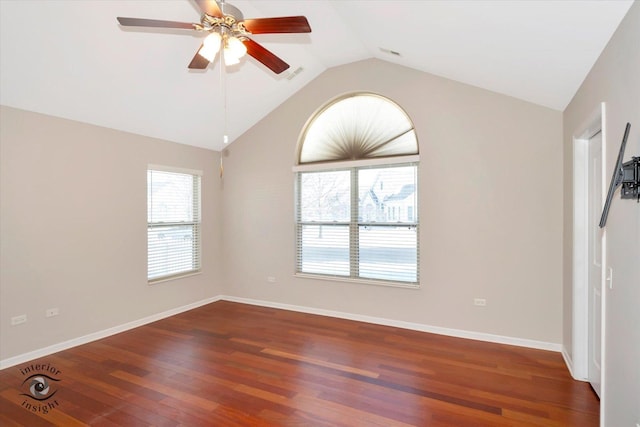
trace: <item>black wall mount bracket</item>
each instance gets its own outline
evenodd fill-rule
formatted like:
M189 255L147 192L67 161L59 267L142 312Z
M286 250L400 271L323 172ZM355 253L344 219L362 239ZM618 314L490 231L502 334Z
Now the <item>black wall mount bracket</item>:
M621 183L622 186L621 191L621 199L636 199L640 203L640 157L633 157L630 161L625 162L622 166Z
M640 204L640 157L632 157L632 159L623 163L624 154L631 126L630 123L627 123L625 129L616 164L614 169L602 215L600 220L599 227L603 228L606 224L607 219L614 193L617 188L621 186L621 199L636 199Z

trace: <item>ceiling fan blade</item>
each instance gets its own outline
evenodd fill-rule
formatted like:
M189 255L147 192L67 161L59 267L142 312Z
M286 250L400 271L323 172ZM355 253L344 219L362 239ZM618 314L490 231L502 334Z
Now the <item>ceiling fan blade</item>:
M220 8L215 0L194 0L200 10L210 16L218 17L222 17L222 12Z
M289 68L289 65L258 43L250 39L247 39L242 42L247 48L247 53L266 66L274 72L274 73L279 74Z
M244 26L250 33L255 34L280 33L308 33L312 31L306 17L302 16L292 16L290 17L264 18L252 19L247 19L243 21Z
M160 20L146 19L135 18L121 17L117 17L118 22L123 26L153 27L166 28L194 29L195 29L194 24L181 22Z
M203 45L200 46L200 47L193 58L188 67L190 69L206 69L210 62L205 58L198 53L202 47Z

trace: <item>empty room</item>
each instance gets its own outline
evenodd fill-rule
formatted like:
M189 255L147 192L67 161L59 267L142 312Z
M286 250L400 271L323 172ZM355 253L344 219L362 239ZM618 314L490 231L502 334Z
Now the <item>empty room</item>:
M640 427L640 2L632 0L459 0L236 0L0 0L0 426L577 426Z

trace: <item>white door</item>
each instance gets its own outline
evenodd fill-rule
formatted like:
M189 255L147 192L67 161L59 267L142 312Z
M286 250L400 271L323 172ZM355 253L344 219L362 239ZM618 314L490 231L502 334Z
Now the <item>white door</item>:
M603 206L602 163L602 132L598 133L589 139L589 175L588 198L589 202L588 225L588 250L589 264L588 271L589 305L588 311L589 325L588 338L589 336L588 379L596 393L600 396L601 382L601 357L602 339L601 334L602 316L602 294L603 290L602 273L602 230L598 226Z

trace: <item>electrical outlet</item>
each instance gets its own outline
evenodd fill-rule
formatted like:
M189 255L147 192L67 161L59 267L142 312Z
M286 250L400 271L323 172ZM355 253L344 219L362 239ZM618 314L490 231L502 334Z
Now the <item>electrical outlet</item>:
M486 303L486 299L480 298L475 298L474 301L474 305L477 306L486 306L487 302Z
M27 315L25 314L17 316L11 318L11 325L14 326L27 322Z
M268 276L267 278L267 282L271 283L275 283L276 282L276 278L273 276Z
M47 318L59 315L59 308L51 308L46 310L45 314Z

